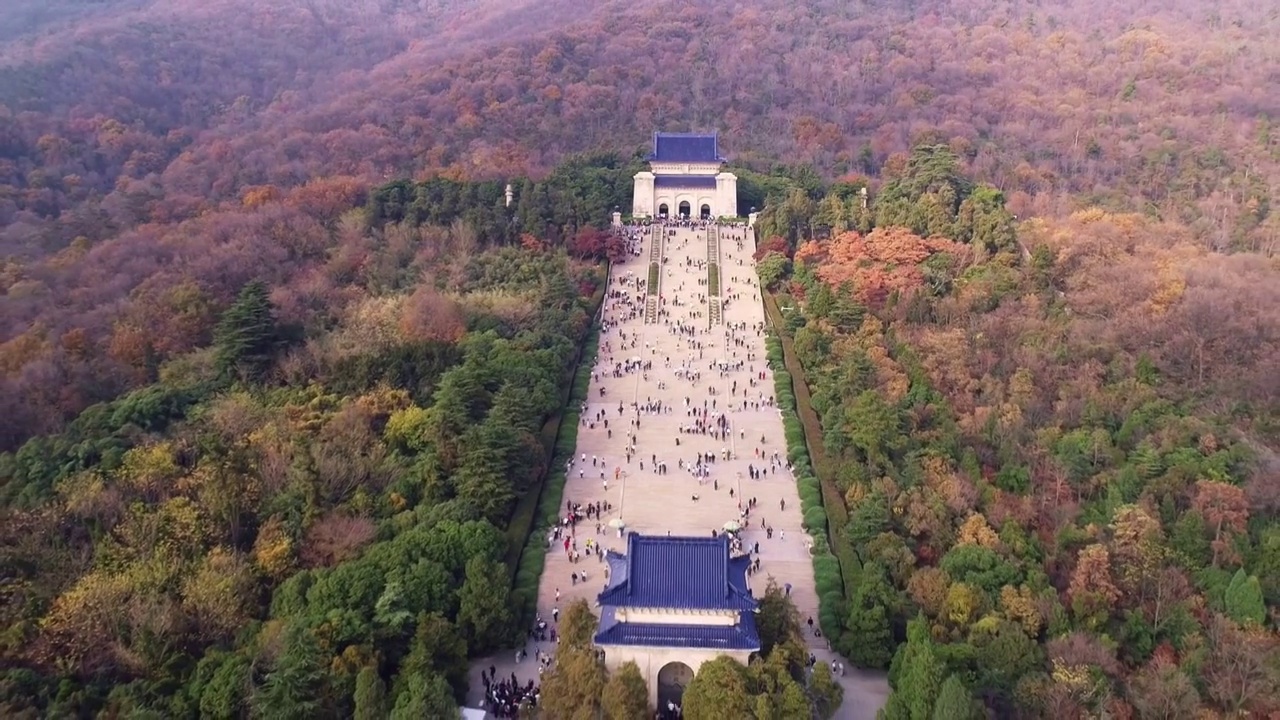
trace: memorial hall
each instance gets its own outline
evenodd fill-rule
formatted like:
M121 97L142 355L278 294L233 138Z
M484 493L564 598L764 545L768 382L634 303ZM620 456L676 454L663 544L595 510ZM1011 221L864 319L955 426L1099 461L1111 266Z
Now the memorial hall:
M650 169L635 174L632 215L637 218L709 219L737 216L737 176L721 170L725 159L720 155L717 134L673 133L654 133L653 149L649 157Z

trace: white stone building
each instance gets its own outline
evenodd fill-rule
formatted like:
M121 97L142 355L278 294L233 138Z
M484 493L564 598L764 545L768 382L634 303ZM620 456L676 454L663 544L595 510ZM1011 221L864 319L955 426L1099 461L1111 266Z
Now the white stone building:
M738 215L736 175L720 171L725 159L719 155L717 134L654 133L654 150L650 156L650 170L635 174L632 215L636 217L713 218Z

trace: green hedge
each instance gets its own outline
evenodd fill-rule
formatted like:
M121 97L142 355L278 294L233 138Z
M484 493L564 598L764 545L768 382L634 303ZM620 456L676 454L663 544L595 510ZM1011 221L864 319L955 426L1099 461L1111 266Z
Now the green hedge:
M708 263L708 279L709 295L718 297L720 294L720 275L718 263Z
M527 535L514 578L513 587L516 606L523 614L521 627L525 627L536 616L538 588L544 568L547 549L546 540L547 531L559 520L566 480L565 464L575 453L581 414L579 408L588 395L591 373L599 350L599 327L594 325L586 337L567 402L562 415L546 480L537 504L532 526Z
M650 262L649 269L647 287L647 295L657 295L660 276L660 268L658 262Z
M797 414L797 402L791 373L786 370L784 348L774 328L766 338L766 358L774 376L776 402L781 412L788 461L792 464L800 499L804 528L813 537L812 558L819 604L819 626L834 647L838 645L843 628L842 618L845 606L843 577L840 562L831 552L829 538L829 519L824 505L821 481L815 476L806 441L805 429Z

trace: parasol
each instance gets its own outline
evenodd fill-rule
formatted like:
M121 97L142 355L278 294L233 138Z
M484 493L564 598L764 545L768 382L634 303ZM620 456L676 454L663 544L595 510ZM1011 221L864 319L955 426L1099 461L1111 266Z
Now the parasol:
M625 527L625 522L620 518L614 518L609 521L608 526L614 529L621 529Z
M724 524L723 528L726 532L735 533L741 529L741 525L738 521L732 520Z

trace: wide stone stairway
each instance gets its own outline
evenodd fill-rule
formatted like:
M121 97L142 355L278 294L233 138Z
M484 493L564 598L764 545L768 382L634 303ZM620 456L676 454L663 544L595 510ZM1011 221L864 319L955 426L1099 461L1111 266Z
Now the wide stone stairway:
M819 615L810 550L811 541L804 531L795 479L785 468L786 450L780 413L773 405L774 381L765 359L764 333L756 331L765 319L752 259L755 248L754 233L744 228L680 228L670 237L667 229L656 225L646 235L648 252L614 265L613 276L622 278L628 271L652 279L651 264L656 263L658 279L650 289L643 317L633 319L604 307L604 316L615 324L600 336L601 348L564 493L565 502L611 504L600 520L579 522L574 537L579 552L590 542L604 548L625 552L625 535L610 524L625 524L625 532L706 536L741 518L744 546L759 545L760 571L749 580L758 598L771 577L789 590L803 621ZM544 619L578 597L593 605L605 584L604 565L597 554L582 552L576 563L559 543L550 546L539 588L538 610ZM838 717L871 720L887 692L884 681L851 672L841 680L848 694ZM689 409L706 407L711 420L724 413L731 431L725 438L681 430L695 424ZM473 686L479 686L479 668L495 662L503 674L514 671L521 680L537 678L536 662L499 658L482 660L473 671ZM708 478L698 478L686 469L699 454L715 455ZM805 624L807 643L819 659L832 660L825 638L815 637ZM716 296L703 305L697 297L712 290L706 283L710 264L720 273ZM650 365L627 373L620 365L638 359ZM554 643L530 644L528 649L554 653ZM739 513L754 498L755 506L744 520ZM767 471L758 479L750 478L749 467ZM774 531L771 539L761 525L761 520ZM707 263L699 264L704 247ZM659 315L659 294L665 302Z

